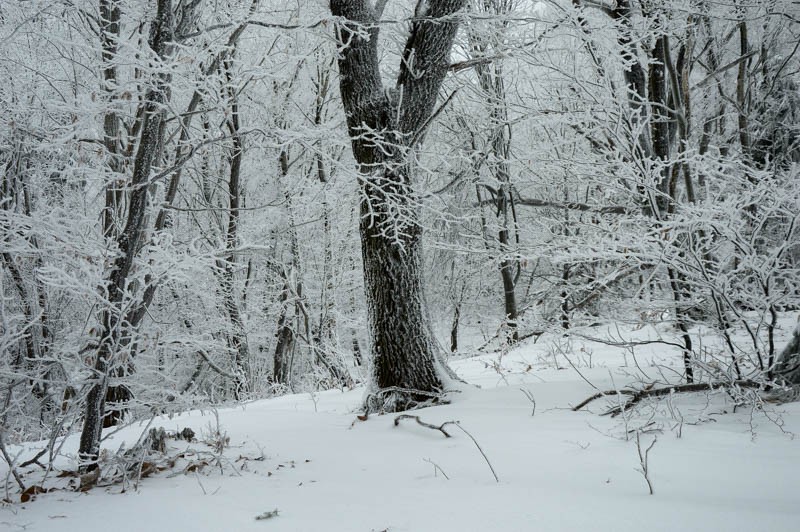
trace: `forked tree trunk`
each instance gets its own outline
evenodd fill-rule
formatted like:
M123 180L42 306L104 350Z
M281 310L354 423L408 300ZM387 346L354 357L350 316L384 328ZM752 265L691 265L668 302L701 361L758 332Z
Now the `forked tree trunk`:
M124 228L117 238L119 252L113 263L106 286L108 293L107 307L102 311L100 321L101 334L94 364L94 372L86 401L83 427L80 440L79 455L83 469L95 469L107 400L112 401L120 394L128 395L126 388L116 388L113 394L107 395L111 379L129 363L121 358L125 352L131 349L131 328L125 312L129 278L143 237L147 209L150 174L163 138L163 108L168 96L169 74L163 73L157 75L154 83L145 96L141 135L137 149L132 176L127 219ZM166 57L172 41L172 0L158 0L158 9L151 33L150 46L161 59Z
M442 390L443 369L438 362L438 347L431 333L424 306L422 252L422 234L407 156L419 140L433 112L439 89L449 66L449 52L458 27L457 12L465 5L465 0L420 1L417 11L424 10L424 15L413 22L403 55L396 87L397 101L391 101L382 84L378 53L377 11L365 0L330 0L332 14L348 20L336 27L336 35L341 48L339 59L340 87L354 155L363 176L360 229L369 330L371 338L373 387L377 388L366 406L368 410L404 410L426 400Z

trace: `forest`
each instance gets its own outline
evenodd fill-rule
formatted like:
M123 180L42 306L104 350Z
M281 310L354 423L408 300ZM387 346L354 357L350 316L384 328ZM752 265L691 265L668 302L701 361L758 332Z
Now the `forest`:
M192 411L215 412L217 427L209 432L219 471L226 442L217 411L311 400L314 412L329 399L363 425L389 414L397 428L429 438L460 438L477 470L496 460L446 409L466 408L477 384L514 388L513 400L542 417L537 388L518 388L509 360L531 385L569 373L574 382L552 404L580 408L611 400L604 419L638 447L637 467L649 485L646 437L663 414L684 429L671 398L727 405L727 411L762 412L777 427L800 425L800 329L800 97L800 3L787 0L6 0L0 3L0 450L5 504L46 493L57 471L72 472L75 491L140 480L146 463L162 474L161 461L130 452L162 453L182 435L155 431L158 421ZM377 522L374 529L450 529L430 522L397 528Z

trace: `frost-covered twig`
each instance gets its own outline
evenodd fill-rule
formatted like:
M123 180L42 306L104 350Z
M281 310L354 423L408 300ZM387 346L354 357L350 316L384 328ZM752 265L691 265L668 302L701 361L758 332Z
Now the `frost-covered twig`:
M422 459L426 462L431 464L434 468L435 473L437 472L441 472L445 479L449 480L449 477L439 465L427 458Z
M644 477L647 483L650 495L654 494L653 486L649 474L649 453L656 443L658 438L655 436L649 446L643 451L641 446L640 435L641 431L636 431L636 442L638 455L641 466L641 469L637 469Z
M403 414L396 417L393 424L397 427L402 419L415 419L419 425L442 432L448 439L452 436L444 430L444 427L451 424L456 426L470 438L473 442L483 457L491 471L497 483L499 483L499 478L486 454L472 434L462 427L459 421L447 421L438 426L422 421L419 416L415 416L406 414Z
M16 458L11 458L7 451L4 439L3 438L3 430L0 430L0 450L4 459L7 463L9 468L9 473L12 475L23 493L26 489L26 487L21 478L17 470L16 463ZM8 482L6 482L6 486L8 486Z
M535 414L536 406L536 402L532 392L523 388L520 388L520 390L525 396L532 404L532 411L531 416L533 417Z

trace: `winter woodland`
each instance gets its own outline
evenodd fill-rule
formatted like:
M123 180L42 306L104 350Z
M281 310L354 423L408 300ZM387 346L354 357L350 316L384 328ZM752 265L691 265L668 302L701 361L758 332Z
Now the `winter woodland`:
M795 333L800 300L800 3L787 0L6 0L0 3L0 455L5 488L0 496L11 507L51 490L149 490L141 478L234 467L218 409L232 409L230 429L261 423L235 409L244 405L266 415L279 405L304 404L299 419L284 413L270 435L331 404L343 429L393 419L363 437L380 442L380 430L412 432L416 439L457 440L476 476L503 483L503 439L468 432L471 400L518 404L518 422L499 415L510 426L562 407L593 408L594 413L563 411L562 440L582 438L569 423L600 423L627 446L646 494L659 491L647 462L667 433L706 430L707 406L749 419L762 416L781 431L773 452L788 450L792 422L800 431L800 328ZM176 459L169 449L199 437L173 418L214 411L216 426L205 434L207 455ZM377 512L373 524L296 524L297 530L397 529ZM454 472L434 461L419 464L438 481ZM433 515L404 529L450 529ZM357 432L347 443L335 433L319 437L357 450ZM519 515L496 530L531 529ZM256 520L289 519L265 506ZM798 472L796 449L782 474ZM570 375L564 390L547 388ZM687 529L722 530L709 522ZM476 390L474 383L509 391Z

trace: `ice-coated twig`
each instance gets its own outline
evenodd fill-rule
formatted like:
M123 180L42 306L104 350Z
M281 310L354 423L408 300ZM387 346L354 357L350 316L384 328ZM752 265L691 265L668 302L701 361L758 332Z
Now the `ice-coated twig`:
M532 392L523 388L520 388L520 390L525 396L532 404L532 411L531 416L533 417L535 414L536 406L536 402Z
M439 465L427 458L422 459L426 462L431 464L434 468L435 473L437 472L441 472L445 479L449 480L449 477Z
M650 478L648 461L649 457L649 453L656 443L658 438L655 436L649 446L643 451L641 446L640 435L641 431L636 431L636 442L638 455L641 466L641 469L637 469L644 477L648 486L650 496L654 494L653 486Z

